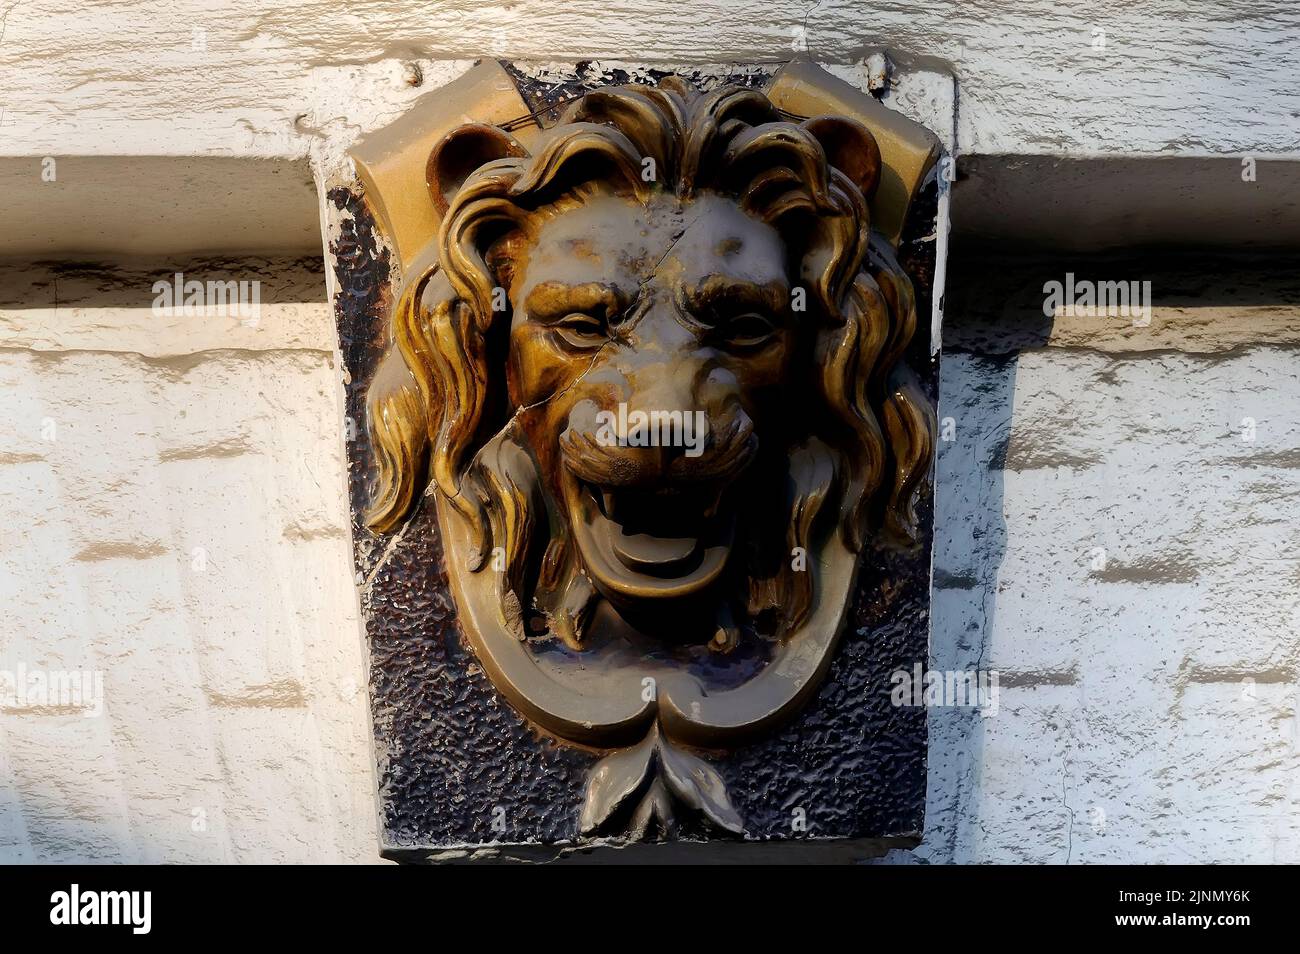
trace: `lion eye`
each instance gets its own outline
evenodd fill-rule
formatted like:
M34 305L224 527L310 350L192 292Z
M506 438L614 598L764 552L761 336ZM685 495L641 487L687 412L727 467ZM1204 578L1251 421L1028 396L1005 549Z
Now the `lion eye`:
M604 323L595 317L580 313L573 313L553 325L553 329L570 345L577 348L591 348L600 346L609 339Z
M725 324L724 333L729 343L740 346L750 346L760 344L768 339L776 329L773 323L763 315L756 313L746 313L733 318Z

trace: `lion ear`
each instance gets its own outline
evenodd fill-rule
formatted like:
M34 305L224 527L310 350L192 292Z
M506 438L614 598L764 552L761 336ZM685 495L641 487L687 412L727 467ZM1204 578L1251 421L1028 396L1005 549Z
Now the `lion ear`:
M827 115L808 119L800 125L813 135L821 145L829 163L855 183L868 201L872 198L879 183L882 163L880 149L873 134L862 124L848 117Z
M472 173L485 163L502 158L522 158L528 155L527 151L512 135L497 127L480 123L471 123L456 128L445 135L431 151L426 167L426 180L429 191L439 215L444 215L456 193Z

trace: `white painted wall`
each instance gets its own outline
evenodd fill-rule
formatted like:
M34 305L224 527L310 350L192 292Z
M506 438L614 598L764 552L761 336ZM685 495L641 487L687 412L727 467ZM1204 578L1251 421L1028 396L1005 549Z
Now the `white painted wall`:
M0 296L0 591L5 598L0 667L92 668L105 673L104 715L38 707L0 712L0 860L376 861L366 676L348 553L337 357L321 276L258 261L270 298L258 327L158 319L148 313L150 272L175 251L310 247L315 198L305 182L309 161L320 183L339 175L342 147L486 53L513 58L702 64L783 60L800 41L839 72L856 73L869 50L885 46L902 66L893 105L929 121L960 154L994 157L1014 193L1017 156L1297 157L1299 102L1292 53L1300 16L1290 3L1105 2L1070 12L1051 2L886 5L827 0L810 10L774 2L388 3L370 7L185 3L33 4L0 7L0 173L13 206L1 252L31 256L138 252L152 257L80 275L27 265L5 269ZM1062 325L1020 354L1010 293L991 294L973 314L949 314L940 414L956 420L956 441L940 446L933 647L936 668L996 667L1003 675L1000 714L984 719L963 710L934 711L926 843L889 861L1300 861L1296 799L1300 553L1293 527L1300 459L1297 298L1159 310L1150 333ZM39 184L39 159L59 156L65 188ZM244 171L198 169L196 156L252 161ZM1236 438L1244 416L1259 422L1255 444ZM1109 570L1092 571L1088 551L1106 546ZM1224 283L1208 283L1197 294L1218 303Z
M954 73L962 86L959 145L962 154L1289 155L1300 153L1293 40L1300 25L1300 12L1286 0L1104 0L1066 5L1053 0L940 0L902 4L831 0L798 4L777 0L529 0L506 2L389 0L360 6L305 0L268 5L251 0L136 0L108 3L40 3L19 1L5 4L0 56L6 112L3 155L251 155L302 158L316 135L366 118L365 100L349 94L360 85L377 96L403 96L408 61L436 75L440 62L490 56L519 60L695 64L779 62L805 50L821 63L849 65L884 47L902 64Z
M940 444L932 666L1000 672L999 713L932 709L926 843L888 861L1299 861L1300 541L1293 526L1300 489L1300 305L1276 303L1295 289L1192 266L1155 275L1158 287L1235 287L1216 307L1157 306L1150 327L1063 318L1036 344L1033 290L1056 271L1037 264L970 288L970 269L954 278L939 413L955 422L955 441ZM87 279L63 275L57 312L47 270L19 271L26 308L0 307L0 388L7 406L0 447L0 588L6 605L0 668L99 669L106 675L104 715L57 709L0 710L0 859L26 861L377 861L364 657L351 581L333 332L327 307L268 302L258 328L164 325L119 297L148 293L145 273L119 267ZM244 266L293 299L318 286L321 276L259 262ZM1244 417L1256 420L1255 441L1241 440ZM1093 569L1096 546L1106 548L1106 569Z
M1220 307L1156 306L1149 329L1118 318L1059 319L1044 346L1028 343L1043 299L1025 292L1064 273L1039 263L949 276L956 289L950 304L939 413L955 423L955 440L939 445L931 665L940 670L991 669L1001 673L998 712L983 718L973 709L932 709L927 832L920 850L891 854L889 861L972 862L1296 863L1300 858L1300 539L1295 528L1300 486L1300 303L1290 275L1240 274L1220 262L1215 275L1191 261L1185 271L1150 271L1158 299L1176 289L1219 289ZM1118 260L1107 266L1118 279L1125 271Z
M0 601L0 672L98 671L103 676L103 706L0 704L0 861L287 862L376 860L376 837L365 669L352 579L335 338L321 274L264 261L187 263L188 277L259 277L265 299L256 328L228 318L158 318L150 313L152 275L128 266L60 277L43 268L9 269L0 301L23 295L21 307L0 307L0 388L5 410L0 436Z

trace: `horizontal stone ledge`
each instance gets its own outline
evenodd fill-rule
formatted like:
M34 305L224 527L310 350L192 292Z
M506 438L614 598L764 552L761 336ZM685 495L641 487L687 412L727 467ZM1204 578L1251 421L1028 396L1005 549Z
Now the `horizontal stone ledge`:
M991 356L1044 348L1084 348L1116 355L1175 351L1214 355L1252 346L1300 346L1300 254L1185 250L1133 250L1105 254L1057 253L976 250L968 240L951 256L943 347ZM1108 282L1105 305L1098 301L1091 307L1058 307L1048 300L1055 282L1067 293L1073 281L1076 303L1085 284L1096 299ZM1112 300L1120 290L1130 294L1128 314ZM1150 303L1149 314L1133 304L1141 299Z
M0 273L0 348L40 351L95 351L135 353L153 358L222 350L243 351L308 350L333 353L336 343L320 252L313 258L207 257L163 263L147 258L88 264L46 261L12 264ZM187 304L187 295L202 290L192 304Z
M0 157L0 186L6 197L7 228L0 232L0 257L94 260L104 256L130 255L176 257L206 253L319 254L321 247L318 200L310 165L306 159L192 156L54 155Z
M969 241L982 250L1009 246L1027 249L1096 250L1158 246L1271 249L1300 248L1300 151L1282 159L1247 154L1229 156L962 154L958 161L958 180L953 185L952 212L954 242Z
M988 252L989 248L1091 250L1165 246L1300 250L1300 160L1256 159L1254 183L1242 181L1242 157L1087 157L965 154L960 157L952 197L952 238L956 255ZM0 237L0 257L15 260L102 261L129 255L173 259L202 255L322 255L319 203L309 161L255 157L117 156L54 157L56 181L41 180L43 156L0 158L0 181L10 197L10 227ZM905 114L932 118L935 74L916 74L895 101Z

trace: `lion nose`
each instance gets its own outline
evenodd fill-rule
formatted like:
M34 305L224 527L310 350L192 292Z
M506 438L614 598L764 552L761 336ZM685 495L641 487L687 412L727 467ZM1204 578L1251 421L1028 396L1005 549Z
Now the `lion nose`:
M657 411L662 412L703 410L695 396L695 383L698 373L694 362L685 361L675 363L665 361L644 369L629 377L630 388L627 403L629 407L649 412Z
M704 453L710 434L710 416L695 394L703 373L702 363L682 354L620 368L624 385L609 396L615 398L602 417L610 426L604 433L615 438L618 456L644 480L663 477L680 457L697 458Z

